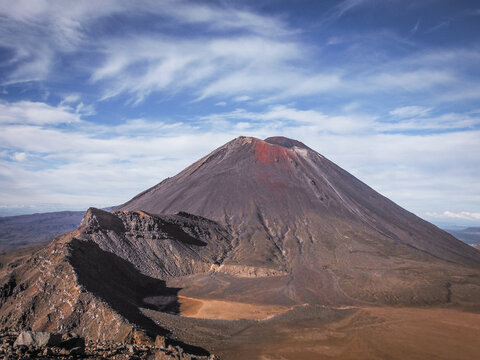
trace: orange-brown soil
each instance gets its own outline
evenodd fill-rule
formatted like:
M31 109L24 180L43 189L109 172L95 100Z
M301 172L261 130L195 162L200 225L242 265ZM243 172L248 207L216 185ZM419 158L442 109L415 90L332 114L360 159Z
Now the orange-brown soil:
M338 308L308 305L296 307L290 311L262 321L245 320L233 321L188 318L169 315L149 314L163 323L167 324L185 341L201 346L227 360L271 360L275 359L290 360L315 360L319 359L338 360L368 360L377 359L406 360L478 359L480 352L480 313L442 307L352 307ZM233 302L229 307L219 307L216 316L223 318L231 317L234 312ZM188 310L194 312L199 310L204 300L195 299ZM221 314L224 309L227 313Z
M265 327L251 327L233 336L228 342L215 346L217 353L228 359L234 360L247 359L287 359L336 359L340 360L381 359L422 359L477 359L480 354L480 314L476 314L446 309L390 308L362 308L344 319L330 324L325 324L318 320L311 321L307 320L275 324Z
M263 320L285 312L291 309L291 307L272 305L258 305L238 302L215 300L199 299L181 296L179 296L180 310L180 314L185 317L189 317L206 319L229 320L249 319L250 320Z

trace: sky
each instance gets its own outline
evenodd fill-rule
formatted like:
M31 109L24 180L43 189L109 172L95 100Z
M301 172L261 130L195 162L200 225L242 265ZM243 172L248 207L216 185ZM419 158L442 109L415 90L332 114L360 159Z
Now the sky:
M260 0L250 1L26 0L0 0L0 216L60 210L77 210L121 204L143 190L176 173L209 152L240 135L263 138L281 135L300 140L411 212L437 224L480 225L480 5L479 1L423 0L386 0L304 1Z

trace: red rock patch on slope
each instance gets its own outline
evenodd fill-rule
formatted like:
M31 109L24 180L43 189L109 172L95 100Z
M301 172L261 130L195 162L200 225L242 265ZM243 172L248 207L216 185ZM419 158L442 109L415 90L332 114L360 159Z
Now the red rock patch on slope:
M256 139L255 142L255 160L261 163L266 164L273 164L277 163L285 167L286 167L290 164L289 159L288 149L284 147L270 144L264 141Z

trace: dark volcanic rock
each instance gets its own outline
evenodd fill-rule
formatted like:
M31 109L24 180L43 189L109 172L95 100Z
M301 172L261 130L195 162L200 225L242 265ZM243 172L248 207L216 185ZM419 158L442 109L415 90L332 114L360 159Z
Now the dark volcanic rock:
M13 294L14 289L16 286L17 285L15 279L12 277L11 276L0 288L0 305L2 301L2 300L7 298Z
M232 237L224 227L210 220L201 217L183 213L175 215L152 215L142 211L108 213L104 211L92 208L87 211L83 221L85 237L82 239L90 239L97 244L101 249L114 254L128 261L143 273L152 277L162 279L209 271L213 264L222 262L226 253L231 250Z
M23 359L48 359L67 360L84 358L93 359L114 359L119 360L140 359L144 360L161 359L167 360L180 359L191 360L195 359L200 360L210 360L216 358L212 356L199 354L193 355L185 352L183 348L170 346L168 350L163 348L159 348L155 347L150 344L126 344L115 342L92 342L68 349L42 342L29 342L29 346L23 345L19 345L14 349L12 346L13 341L17 334L11 331L0 331L0 358L5 360L10 359L14 360ZM55 334L44 333L40 335L37 333L36 337L44 338L51 336L60 336Z

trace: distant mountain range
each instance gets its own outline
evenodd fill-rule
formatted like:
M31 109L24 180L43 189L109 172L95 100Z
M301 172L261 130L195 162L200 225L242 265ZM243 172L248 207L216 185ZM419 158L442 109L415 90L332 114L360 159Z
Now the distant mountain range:
M36 214L12 216L0 217L0 250L5 250L35 245L47 242L58 236L77 228L79 226L85 211L61 211L59 212L37 213ZM114 207L110 207L103 210L110 210Z
M466 243L473 245L479 245L480 243L480 227L467 227L469 228L461 229L454 229L456 230L446 229L446 231L447 231L460 240L464 241Z
M58 236L74 229L80 224L84 211L63 211L59 212L41 213L27 215L12 216L4 217L0 217L0 249L2 250L39 244L49 241Z

